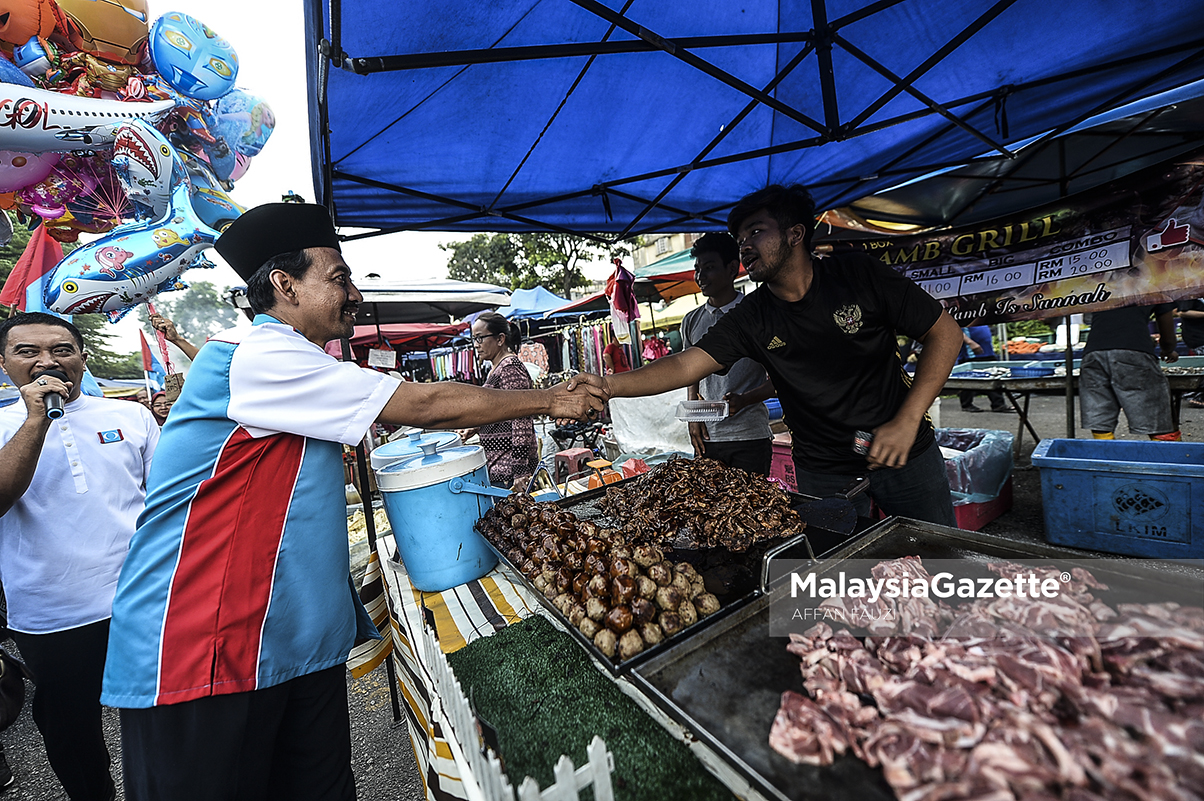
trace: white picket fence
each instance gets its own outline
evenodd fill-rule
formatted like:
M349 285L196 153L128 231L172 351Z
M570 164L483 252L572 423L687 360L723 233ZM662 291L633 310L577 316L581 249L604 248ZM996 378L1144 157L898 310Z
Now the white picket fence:
M463 745L464 755L487 801L515 801L515 792L496 754L490 749L481 747L480 729L470 704L436 640L434 632L424 629L421 638L425 662L429 669L439 701L458 741ZM614 759L601 738L595 735L587 749L588 761L578 769L567 755L561 755L554 768L555 783L543 790L532 777L526 777L518 790L518 801L578 801L580 790L592 785L595 801L614 801L610 775L614 768Z

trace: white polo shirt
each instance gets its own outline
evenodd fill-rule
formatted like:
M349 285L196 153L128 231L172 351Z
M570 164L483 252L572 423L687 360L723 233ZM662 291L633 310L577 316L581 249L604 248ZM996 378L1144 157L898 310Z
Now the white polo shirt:
M149 410L139 403L83 395L65 405L65 416L51 423L30 487L0 519L0 577L6 597L10 629L25 633L46 634L93 623L109 617L119 573L143 505L152 456L159 439L159 428ZM0 410L0 447L7 443L26 420L27 408L20 401Z

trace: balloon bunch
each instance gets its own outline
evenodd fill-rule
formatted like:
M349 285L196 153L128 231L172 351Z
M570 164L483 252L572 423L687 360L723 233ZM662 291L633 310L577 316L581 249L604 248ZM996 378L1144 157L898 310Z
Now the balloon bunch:
M235 86L239 60L231 45L205 24L184 13L168 12L150 24L146 0L4 0L0 18L0 207L62 242L75 242L82 231L105 236L70 253L57 267L43 294L47 308L63 314L105 312L114 321L158 292L184 286L179 276L190 266L212 266L202 253L244 209L227 194L268 140L276 120L265 101Z

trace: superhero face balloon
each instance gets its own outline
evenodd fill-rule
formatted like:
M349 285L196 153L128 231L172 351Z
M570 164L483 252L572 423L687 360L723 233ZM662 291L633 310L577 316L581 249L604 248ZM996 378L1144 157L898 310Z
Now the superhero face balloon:
M203 100L212 100L223 96L233 88L238 70L238 58L231 45L210 28L189 15L178 12L169 12L158 19L151 29L149 51L156 70L175 89L186 96Z

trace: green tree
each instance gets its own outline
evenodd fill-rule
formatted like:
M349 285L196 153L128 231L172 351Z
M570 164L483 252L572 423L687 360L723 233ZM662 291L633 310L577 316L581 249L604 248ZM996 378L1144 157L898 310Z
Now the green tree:
M107 379L139 379L143 377L141 352L121 353L112 350L107 346L113 335L104 316L97 314L74 315L72 320L83 336L88 354L88 367L95 377Z
M178 331L186 338L198 345L214 334L235 326L240 318L239 312L223 300L214 284L206 281L195 281L186 291L157 296L152 300L158 312L175 323ZM137 314L145 329L149 331L149 312L146 305L139 305Z
M448 274L450 279L498 285L512 289L533 287L539 284L539 276L528 270L522 259L517 241L510 234L495 234L477 233L466 241L439 245L440 249L452 254L448 263Z
M442 245L441 249L453 253L448 265L448 277L458 280L492 283L512 289L529 288L542 285L568 298L572 289L588 284L582 271L582 265L603 258L630 254L630 241L608 245L592 237L555 233L525 233L521 234L476 234L467 241Z

